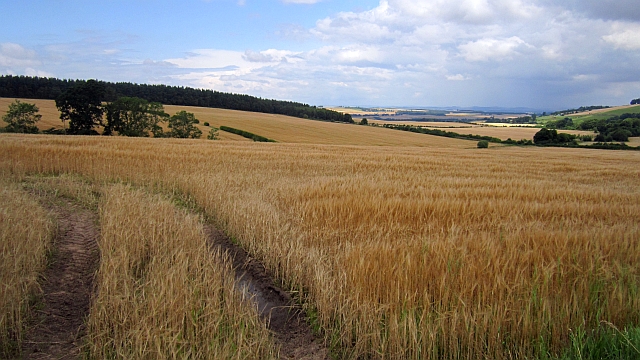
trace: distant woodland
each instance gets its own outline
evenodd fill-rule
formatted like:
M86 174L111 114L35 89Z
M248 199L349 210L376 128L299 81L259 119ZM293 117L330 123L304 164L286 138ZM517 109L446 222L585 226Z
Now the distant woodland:
M126 83L114 83L99 81L106 86L106 93L104 101L110 102L122 97L136 97L152 102L157 102L167 105L196 106L285 115L324 121L353 123L351 115L296 102L264 99L246 95L226 93L210 90L162 85L153 85ZM67 90L86 81L82 80L65 80L50 78L6 75L8 76L0 76L0 97L11 98L49 99L54 100Z

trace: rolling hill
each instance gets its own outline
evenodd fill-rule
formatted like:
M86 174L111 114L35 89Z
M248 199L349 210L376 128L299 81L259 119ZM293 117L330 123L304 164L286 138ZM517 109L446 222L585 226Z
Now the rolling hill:
M282 115L260 113L211 108L168 105L164 107L166 113L173 114L183 110L193 113L200 122L198 126L203 132L203 139L208 133L210 128L203 125L206 121L215 128L223 125L251 132L284 143L344 145L400 146L413 146L431 148L472 148L476 146L476 142L392 130L379 127L374 127L309 120ZM62 124L59 118L59 113L53 100L42 100L20 99L26 102L34 103L39 107L42 120L37 124L41 130L53 128L62 129ZM238 135L220 131L220 139L224 141L251 141ZM4 115L13 98L0 98L0 116Z

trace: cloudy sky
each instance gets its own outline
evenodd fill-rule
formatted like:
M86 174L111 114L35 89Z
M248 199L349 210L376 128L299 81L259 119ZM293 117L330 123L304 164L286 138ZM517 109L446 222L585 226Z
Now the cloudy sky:
M584 105L620 105L640 96L640 7L635 0L212 0L0 0L0 74L24 75L178 85L306 102L315 105L442 106L491 106L560 109Z

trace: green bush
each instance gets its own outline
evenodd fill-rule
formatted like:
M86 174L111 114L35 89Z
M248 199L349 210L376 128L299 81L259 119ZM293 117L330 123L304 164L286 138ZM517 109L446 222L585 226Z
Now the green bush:
M489 146L489 142L486 140L482 140L478 142L477 145L478 148L488 148Z
M208 122L204 122L204 124L203 125L208 127L209 125L210 127L210 123Z
M610 134L612 140L621 142L625 142L629 141L629 136L633 135L632 134L631 132L625 129L617 129Z
M212 127L214 128L211 128L209 133L207 137L208 140L218 140L218 128Z

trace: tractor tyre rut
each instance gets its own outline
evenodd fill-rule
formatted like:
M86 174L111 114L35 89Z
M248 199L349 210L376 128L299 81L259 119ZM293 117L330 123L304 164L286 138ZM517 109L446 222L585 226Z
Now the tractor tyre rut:
M58 226L57 234L53 243L53 249L50 263L43 275L41 285L43 292L40 304L35 312L35 318L26 334L23 351L23 359L82 359L83 338L86 332L85 322L89 312L91 299L94 289L94 279L99 260L97 215L88 210L67 201L64 205L54 205L48 202L46 206L56 218Z
M234 243L222 232L207 224L205 228L211 246L229 254L235 271L235 276L238 281L239 288L249 297L257 308L260 316L265 320L269 329L272 333L280 346L280 359L329 360L329 352L322 338L315 335L309 325L306 315L299 305L297 305L290 295L277 286L275 280L260 262L253 258L243 249Z

